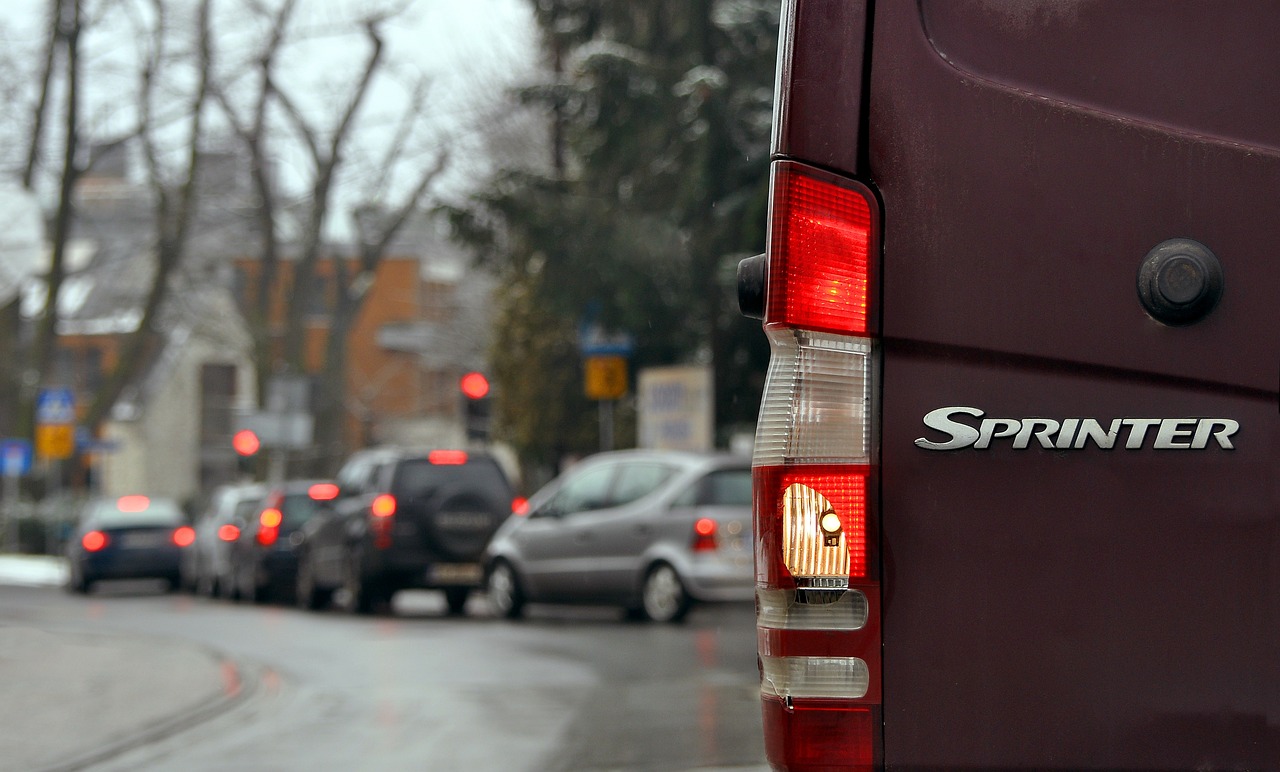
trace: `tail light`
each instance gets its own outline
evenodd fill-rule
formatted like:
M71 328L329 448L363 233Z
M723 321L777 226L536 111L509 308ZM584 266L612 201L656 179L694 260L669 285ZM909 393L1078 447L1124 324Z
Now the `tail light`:
M194 543L195 539L195 533L194 529L188 526L183 526L176 529L172 535L172 540L175 545L179 547L187 547Z
M467 463L468 459L468 452L461 450L433 450L428 453L428 462L434 465L462 465Z
M528 514L529 508L529 503L527 498L523 497L515 497L512 502L512 513L518 516L524 516Z
M701 518L695 521L692 548L694 552L702 552L715 551L718 546L717 540L718 524L713 518Z
M374 543L377 548L382 549L388 548L392 545L391 534L394 523L394 519L398 506L396 498L390 494L382 494L375 497L370 508L370 523L374 538Z
M339 494L339 489L337 485L332 483L318 483L311 485L308 489L308 496L312 499L318 501L330 501L337 498Z
M227 542L233 542L239 539L240 534L240 530L236 525L228 523L220 526L217 533L220 540Z
M880 600L874 450L877 434L874 382L877 358L875 287L879 249L878 208L869 190L857 182L792 161L777 161L773 168L764 326L772 352L757 431L753 463L758 642L766 748L770 763L781 770L868 769L880 759Z
M109 544L110 540L106 533L97 530L85 533L81 540L81 544L85 551L90 552L96 552L102 550Z
M256 538L259 543L265 546L274 545L278 539L280 526L283 520L282 511L273 505L263 510L259 517L259 528Z

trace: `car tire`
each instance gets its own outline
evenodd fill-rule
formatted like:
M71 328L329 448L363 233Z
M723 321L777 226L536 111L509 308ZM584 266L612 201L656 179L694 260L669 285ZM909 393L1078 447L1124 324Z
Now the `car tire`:
M383 600L374 580L370 577L366 577L362 572L358 555L352 555L346 562L343 587L347 596L347 607L350 612L359 615L369 615L376 611Z
M73 571L69 574L66 586L68 591L74 594L83 595L88 594L92 586L92 582L86 577L78 572Z
M331 600L332 591L317 587L314 580L314 570L310 560L303 558L299 563L297 572L295 593L298 606L304 610L318 611L327 607Z
M675 568L668 563L658 563L651 568L645 576L641 589L641 608L646 618L656 623L676 623L683 620L691 607L692 602Z
M486 595L495 614L506 619L518 619L523 616L525 597L518 577L513 567L505 561L497 561L491 567L486 584Z
M445 598L449 615L459 616L464 614L466 605L471 593L470 587L452 587L444 589Z

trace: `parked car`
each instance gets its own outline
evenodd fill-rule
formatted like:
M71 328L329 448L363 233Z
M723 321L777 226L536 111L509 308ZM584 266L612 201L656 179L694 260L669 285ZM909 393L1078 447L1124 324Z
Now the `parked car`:
M181 554L194 543L195 531L186 523L182 509L175 500L141 495L129 495L116 498L93 499L85 505L75 532L67 547L68 569L68 590L85 594L100 580L153 578L166 580L172 590L180 585Z
M297 549L303 538L301 530L316 514L321 505L337 497L338 487L330 480L299 480L285 482L268 488L266 494L253 502L252 514L245 520L229 552L232 597L260 603L276 600L292 600L298 566Z
M383 448L362 451L352 456L337 474L338 497L304 526L297 582L298 604L314 610L326 606L337 590L344 589L350 609L363 614L389 603L396 591L409 588L442 589L451 613L462 613L470 593L482 585L481 555L492 534L511 511L514 498L510 482L495 459L486 453L462 450L414 450Z
M233 544L238 540L241 530L250 517L257 514L256 507L267 491L265 486L256 483L219 486L213 493L207 507L197 518L194 525L196 537L192 548L181 553L183 586L210 597L229 593L231 584L230 552Z
M527 514L510 518L495 535L485 555L488 597L495 610L508 618L520 617L526 603L618 604L632 617L664 622L679 622L698 601L744 601L753 598L750 459L726 455L652 451L620 451L599 454L581 462L533 496Z

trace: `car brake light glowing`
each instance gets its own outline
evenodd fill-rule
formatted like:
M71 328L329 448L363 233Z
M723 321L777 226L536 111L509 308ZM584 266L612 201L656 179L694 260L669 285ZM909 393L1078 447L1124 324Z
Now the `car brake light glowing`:
M195 533L194 529L188 526L183 526L176 529L172 535L172 540L174 544L180 547L187 547L194 543L195 539Z
M84 549L89 552L94 552L99 551L106 547L109 543L109 538L104 532L98 531L91 531L83 535L81 540L81 544Z
M240 529L236 526L232 524L225 524L220 526L217 533L220 540L227 542L232 542L238 540L240 533Z
M257 534L257 541L264 546L271 546L277 541L279 534L279 528L283 519L281 511L273 506L262 511L259 518L260 527Z
M391 535L394 516L397 510L397 500L392 494L380 494L372 500L370 511L371 517L371 527L374 537L374 544L377 549L384 549L391 547L392 543Z
M512 502L512 513L518 516L523 516L528 514L529 508L529 503L527 498L523 497L516 497Z
M149 497L142 495L131 495L120 497L116 503L117 509L121 512L134 513L146 511L149 507L150 503Z
M868 198L859 190L849 186L834 175L791 162L779 162L774 165L769 251L769 272L765 322L771 324L849 334L869 334L872 310L870 305L871 253L876 236L873 213Z
M766 749L770 764L781 770L868 769L878 760L880 738L880 625L875 448L878 432L873 384L878 354L876 292L879 245L878 205L863 185L791 160L774 163L764 327L771 346L771 358L758 422L753 461L753 509L757 555L757 622Z
M308 496L312 499L318 501L328 501L337 498L339 493L339 489L337 485L330 483L318 483L308 487Z
M694 525L694 537L692 548L694 552L714 551L718 547L716 535L718 530L718 523L714 519L705 517L697 520Z
M428 462L435 465L461 465L467 463L468 459L468 455L466 451L458 450L433 450L428 453Z
M372 515L376 518L388 518L394 515L397 509L397 502L394 496L387 494L381 494L374 499L371 505L371 509Z

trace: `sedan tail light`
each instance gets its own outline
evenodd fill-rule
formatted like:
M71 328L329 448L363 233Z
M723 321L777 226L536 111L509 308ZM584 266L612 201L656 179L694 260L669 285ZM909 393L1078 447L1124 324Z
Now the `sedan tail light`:
M105 532L95 530L85 533L81 540L81 544L85 551L90 552L96 552L105 548L111 541Z

